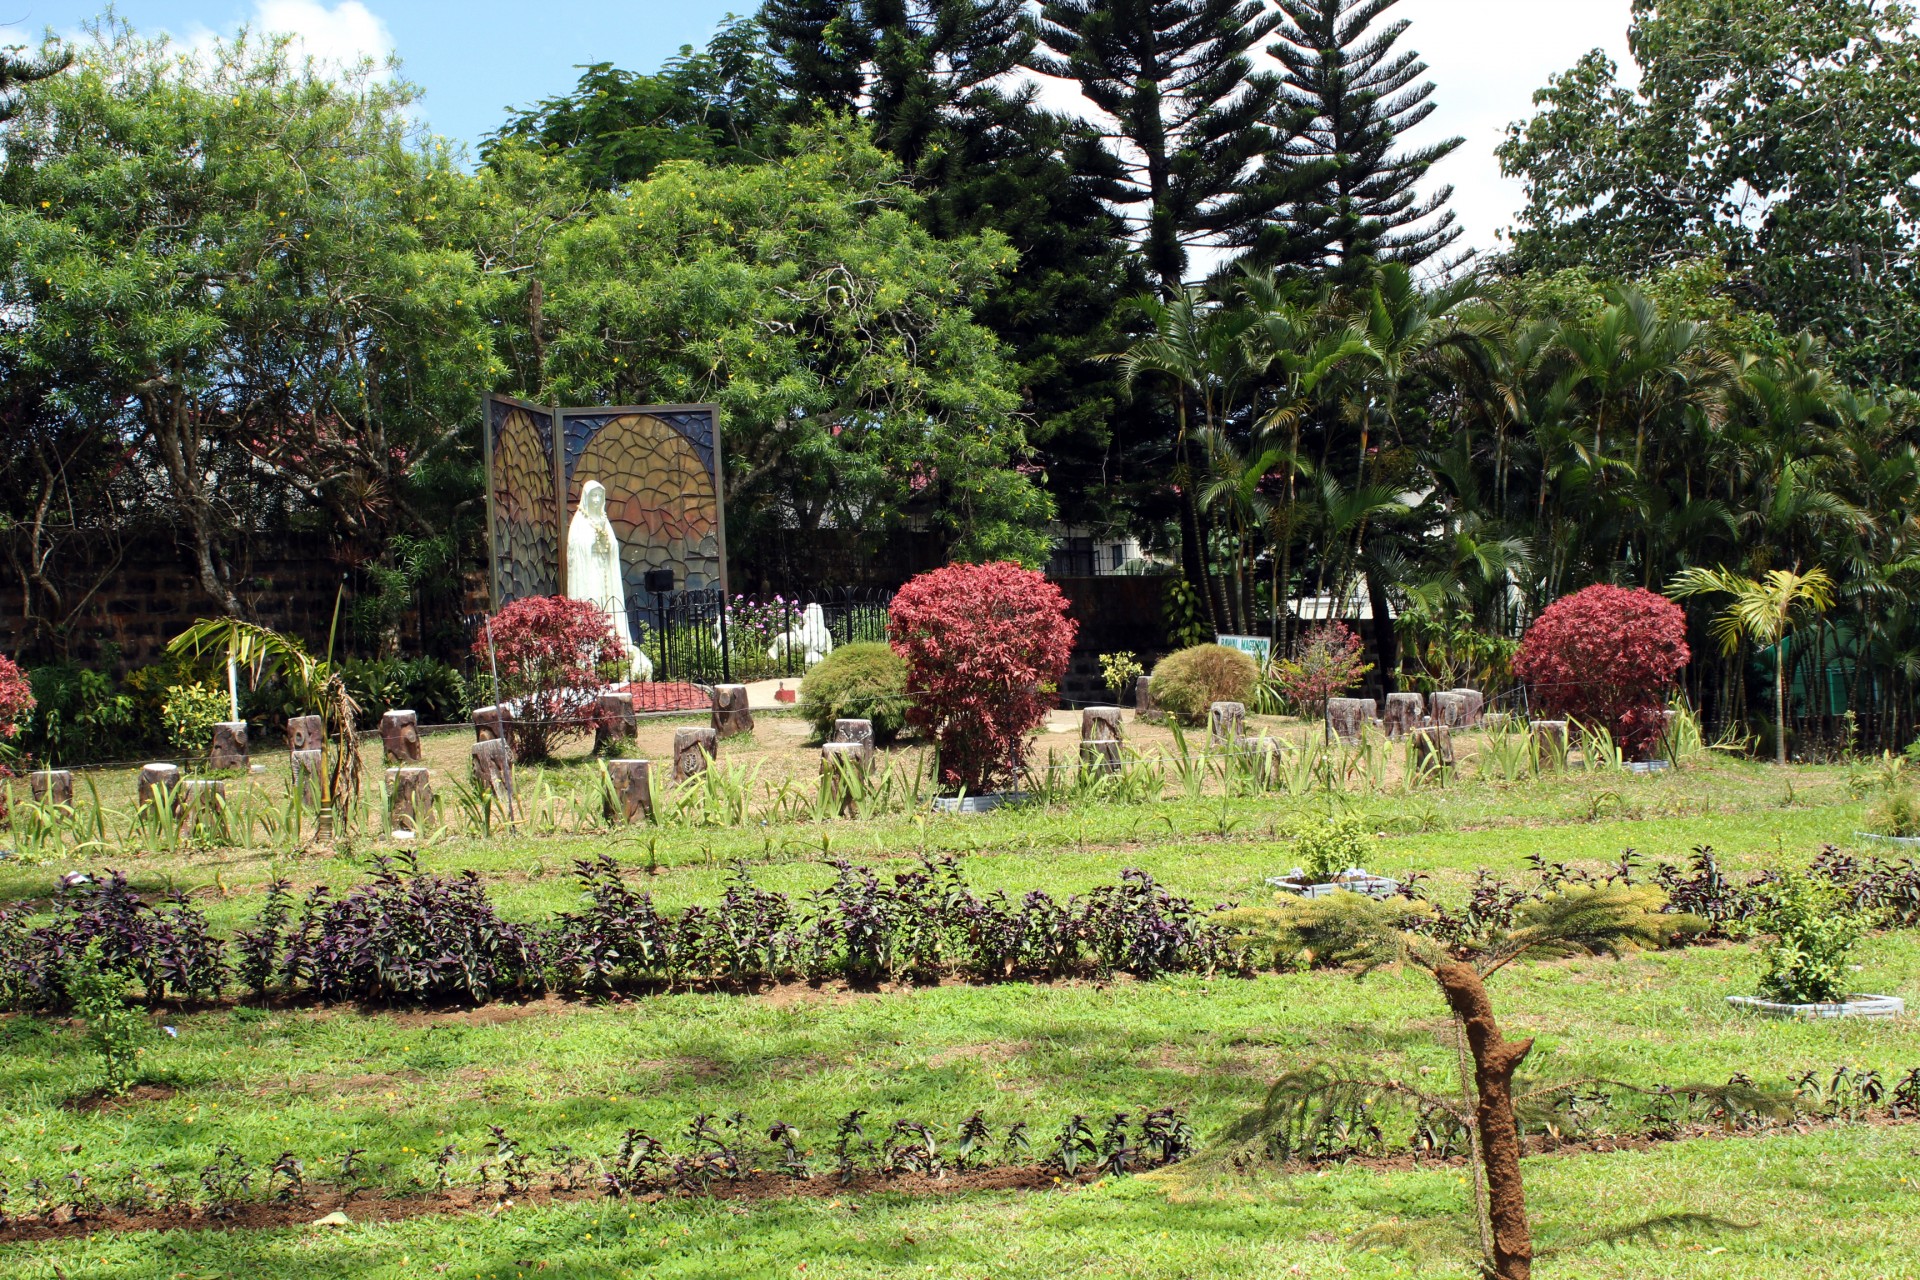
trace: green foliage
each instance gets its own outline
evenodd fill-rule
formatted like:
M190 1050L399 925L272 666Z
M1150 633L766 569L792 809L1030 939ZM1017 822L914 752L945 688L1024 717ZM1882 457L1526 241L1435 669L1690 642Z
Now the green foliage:
M1145 671L1132 650L1113 653L1103 654L1099 657L1104 685L1116 699L1124 699Z
M1869 811L1867 826L1875 834L1906 838L1920 836L1920 795L1913 787L1896 787L1888 789Z
M1152 691L1155 705L1185 725L1204 724L1211 704L1217 701L1250 702L1259 676L1258 666L1249 654L1217 644L1197 644L1168 655L1155 666L1152 675Z
M211 743L214 726L229 719L231 709L227 691L210 682L169 686L162 712L169 744L177 752L190 755L204 752Z
M1784 333L1811 327L1833 342L1840 364L1877 381L1911 381L1920 367L1914 343L1916 255L1910 217L1920 158L1911 146L1911 122L1920 112L1920 45L1909 6L1861 0L1808 5L1791 0L1680 0L1635 6L1629 40L1639 71L1630 89L1602 51L1591 52L1537 94L1538 114L1511 127L1499 153L1504 171L1523 180L1528 198L1514 242L1514 258L1532 268L1587 267L1606 275L1630 278L1652 263L1682 255L1724 262L1738 276L1737 292L1770 312Z
M117 1096L126 1093L137 1076L139 1055L149 1029L144 1014L127 1003L129 980L124 972L105 963L101 942L95 939L70 964L66 978L66 987L74 1015L85 1024L88 1041L100 1058L103 1094Z
M1781 874L1771 888L1768 904L1758 923L1775 939L1761 947L1762 991L1768 998L1791 1003L1822 1003L1842 1000L1849 994L1847 965L1855 946L1871 921L1849 906L1842 891L1799 871Z
M1205 608L1196 589L1182 577L1168 577L1163 593L1163 617L1169 637L1176 644L1184 647L1206 643L1212 633L1208 626Z
M1323 819L1310 815L1301 815L1288 824L1283 834L1293 842L1294 855L1310 883L1328 883L1338 874L1351 868L1366 866L1367 826L1356 813L1342 812Z
M105 671L69 661L33 668L28 675L37 705L23 726L20 745L35 758L52 763L77 763L130 758L158 745L139 712L135 697Z
M1050 502L1016 465L1027 449L1014 415L1019 403L1013 370L992 334L972 320L967 300L1014 266L1007 244L994 233L937 240L914 221L915 197L901 185L899 167L856 127L838 123L795 133L792 156L759 167L724 169L677 161L607 201L595 218L564 231L553 249L545 311L558 331L548 350L549 393L569 402L716 402L723 414L730 544L748 549L797 512L806 531L830 524L883 537L904 528L913 510L929 511L960 559L1044 561Z
M864 718L872 721L876 743L893 742L906 722L908 669L905 661L886 642L858 642L838 647L805 673L800 692L799 711L823 741L831 734L835 719Z
M1232 945L1245 951L1256 966L1283 970L1354 965L1365 968L1391 962L1398 957L1397 934L1418 928L1433 912L1431 904L1404 899L1377 900L1365 895L1340 890L1309 899L1284 893L1276 894L1273 907L1238 907L1216 915L1213 921L1228 931Z
M384 711L395 708L416 710L422 724L446 724L463 722L477 703L460 669L429 658L348 660L338 664L348 691L360 709L360 722L364 728L376 724Z

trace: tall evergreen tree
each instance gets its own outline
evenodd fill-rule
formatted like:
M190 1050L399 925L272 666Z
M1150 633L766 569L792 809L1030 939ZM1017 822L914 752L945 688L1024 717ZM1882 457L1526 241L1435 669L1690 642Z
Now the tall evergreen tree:
M1044 0L1039 11L1039 37L1047 52L1034 55L1029 64L1043 74L1075 80L1085 96L1114 122L1109 146L1125 177L1115 201L1127 208L1148 270L1165 297L1175 297L1186 280L1190 248L1240 241L1287 202L1282 170L1258 164L1276 142L1267 122L1279 98L1277 78L1254 70L1248 52L1274 31L1280 17L1255 0Z
M873 33L857 0L765 0L757 19L766 31L768 46L780 63L780 83L793 111L804 118L817 111L851 113L858 109L865 90L866 69L873 52Z
M1374 23L1399 0L1276 0L1282 15L1278 40L1267 49L1285 68L1272 121L1285 138L1268 159L1271 167L1304 175L1309 185L1268 224L1238 243L1263 265L1299 267L1329 274L1338 285L1357 284L1374 262L1393 261L1415 267L1448 249L1462 233L1447 205L1453 189L1445 185L1423 199L1417 189L1432 166L1463 143L1459 136L1409 151L1395 151L1400 138L1434 112L1433 82L1418 80L1428 69L1415 52L1394 52L1409 23L1403 18L1375 28Z

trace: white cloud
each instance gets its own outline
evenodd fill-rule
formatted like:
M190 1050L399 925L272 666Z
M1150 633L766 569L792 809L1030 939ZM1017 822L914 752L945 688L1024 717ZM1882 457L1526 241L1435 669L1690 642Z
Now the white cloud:
M294 36L293 53L347 69L368 58L381 65L394 51L394 40L385 22L358 0L343 0L330 7L321 0L256 0L251 27L260 32Z

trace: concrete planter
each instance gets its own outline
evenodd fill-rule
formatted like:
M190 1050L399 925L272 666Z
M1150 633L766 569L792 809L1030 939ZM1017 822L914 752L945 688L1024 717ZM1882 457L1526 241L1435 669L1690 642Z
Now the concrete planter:
M1637 774L1647 774L1667 771L1673 767L1669 760L1629 761L1625 766L1629 772Z
M1857 831L1854 834L1857 838L1907 847L1920 847L1920 836L1896 836Z
M1730 996L1725 998L1730 1007L1762 1016L1780 1018L1839 1018L1854 1017L1876 1019L1891 1019L1904 1014L1904 1000L1898 997L1856 993L1839 1002L1799 1004L1773 1001L1751 996Z
M1028 793L1014 791L986 793L956 797L935 797L931 803L935 812L962 814L973 814L989 812L1004 805L1025 802Z
M1371 874L1360 868L1351 868L1337 875L1330 883L1304 884L1304 873L1296 869L1291 875L1267 877L1265 882L1268 886L1308 898L1324 896L1343 890L1379 899L1390 897L1398 891L1399 883L1391 878Z

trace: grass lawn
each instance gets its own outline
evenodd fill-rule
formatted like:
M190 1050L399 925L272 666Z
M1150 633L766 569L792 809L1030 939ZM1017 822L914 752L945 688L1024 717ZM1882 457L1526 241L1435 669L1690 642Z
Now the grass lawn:
M530 1146L607 1152L629 1126L673 1133L698 1111L791 1122L818 1152L849 1108L953 1128L976 1109L997 1129L1178 1103L1204 1138L1255 1107L1276 1075L1320 1061L1353 1063L1442 1092L1456 1069L1449 1022L1428 977L1386 970L1361 980L1335 973L879 990L785 987L760 995L683 992L601 1003L555 1000L427 1012L231 1007L163 1015L179 1036L153 1040L142 1070L156 1097L97 1112L67 1105L97 1083L98 1064L77 1025L23 1014L0 1018L0 1179L13 1188L81 1166L159 1165L192 1175L225 1142L260 1166L293 1149L316 1171L355 1146L380 1186L433 1182L433 1154L453 1143L466 1178L495 1124ZM132 1232L0 1247L0 1274L11 1276L521 1276L547 1269L568 1276L1466 1276L1473 1272L1465 1174L1453 1167L1384 1171L1352 1164L1298 1174L1181 1170L1046 1191L955 1196L551 1204L488 1215L244 1232ZM531 918L574 903L569 861L608 849L635 870L664 907L711 901L741 859L762 886L797 894L826 883L834 857L903 868L922 855L956 853L975 888L1077 893L1136 866L1200 902L1264 900L1263 876L1292 867L1283 825L1324 798L1203 796L1148 804L1087 803L947 820L894 815L855 821L441 838L421 851L429 870L478 869L505 915ZM1920 1276L1920 1128L1856 1125L1669 1143L1635 1151L1532 1156L1525 1165L1543 1276ZM1528 854L1598 869L1632 848L1645 859L1681 862L1706 843L1734 870L1803 863L1828 842L1854 848L1863 810L1841 768L1767 766L1710 757L1666 776L1580 775L1351 796L1377 837L1376 869L1428 873L1436 897L1462 898L1476 868L1522 878ZM1731 1014L1722 997L1753 989L1753 948L1723 944L1626 957L1519 964L1491 982L1507 1034L1539 1037L1526 1071L1537 1082L1599 1076L1647 1086L1720 1081L1744 1071L1764 1085L1842 1064L1896 1078L1920 1064L1920 1036L1906 1023L1775 1024ZM114 864L146 888L189 887L222 934L246 924L270 878L351 885L383 838L341 854L228 848L0 866L0 899L41 900L62 870ZM1920 934L1889 931L1862 944L1858 988L1920 999Z

